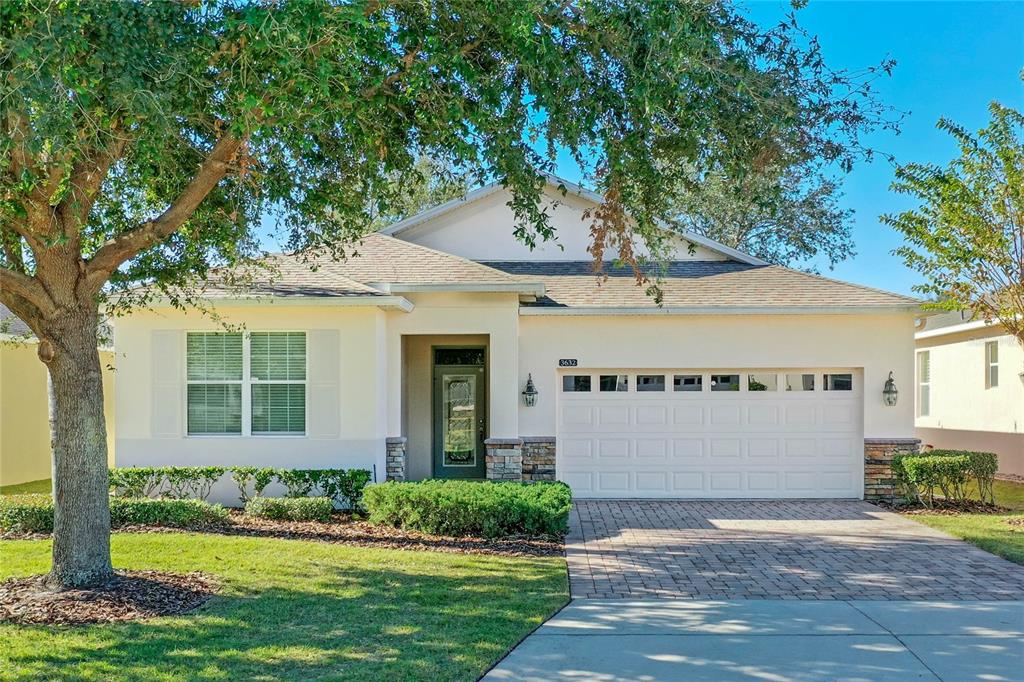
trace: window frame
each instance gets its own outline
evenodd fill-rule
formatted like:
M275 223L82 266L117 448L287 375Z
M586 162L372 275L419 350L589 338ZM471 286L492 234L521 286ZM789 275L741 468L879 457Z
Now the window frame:
M985 386L986 390L999 387L999 350L998 339L984 342L985 376Z
M917 353L917 407L916 411L918 417L930 417L930 401L931 397L930 388L930 350L922 350ZM924 371L924 365L927 365L927 372Z
M310 370L309 331L301 329L250 329L242 332L242 378L239 382L234 380L218 381L192 380L188 379L188 364L187 347L189 334L234 333L207 329L191 329L185 331L181 339L183 363L182 370L185 377L185 389L182 393L183 425L184 438L266 438L279 439L309 438ZM188 384L221 384L241 384L241 433L190 433L188 421ZM251 349L251 333L300 333L304 335L306 343L305 362L305 380L260 380L252 378ZM252 431L252 387L257 385L279 384L304 384L304 422L305 428L303 432L268 432Z

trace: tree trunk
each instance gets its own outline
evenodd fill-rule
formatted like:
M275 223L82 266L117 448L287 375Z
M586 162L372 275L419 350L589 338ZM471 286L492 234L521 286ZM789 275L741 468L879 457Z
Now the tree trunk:
M39 348L40 359L46 363L50 377L50 421L53 462L54 527L51 571L47 583L58 589L87 587L101 583L112 576L106 435L102 374L97 342L98 312L92 310L78 310L47 322Z

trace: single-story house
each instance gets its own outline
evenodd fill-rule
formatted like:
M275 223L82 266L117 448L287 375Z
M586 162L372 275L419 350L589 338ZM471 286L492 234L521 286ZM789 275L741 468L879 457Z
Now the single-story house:
M48 369L37 357L38 340L24 322L0 303L0 487L52 478L52 456L49 416ZM113 368L114 359L112 350L105 346L99 349L102 370L105 399L104 408L107 430L108 461L113 464L114 433Z
M275 279L253 283L242 296L210 287L209 301L227 322L245 327L234 331L198 312L158 307L117 320L117 465L245 465L307 468L368 467L377 479L418 480L430 477L566 481L578 497L683 498L858 498L889 493L883 463L894 451L916 448L912 397L887 405L882 392L888 378L912 384L916 299L775 266L697 235L672 233L673 260L665 266L660 305L637 284L631 269L605 263L606 278L596 278L590 253L590 221L583 216L601 197L553 178L544 199L558 238L530 249L515 238L508 192L498 185L484 187L366 237L344 261L319 260L315 269L291 256L274 256Z
M970 312L953 311L929 317L921 330L916 333L916 432L922 443L935 448L977 450L998 453L1000 473L1024 476L1024 350L1019 341L998 323L973 318Z

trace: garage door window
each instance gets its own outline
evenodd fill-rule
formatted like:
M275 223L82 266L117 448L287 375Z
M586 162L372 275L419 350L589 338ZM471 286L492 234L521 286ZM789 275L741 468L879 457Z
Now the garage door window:
M814 391L815 383L815 374L786 374L786 391Z
M748 391L753 392L777 391L778 387L777 382L778 378L776 374L750 374L748 377Z
M624 392L628 391L628 375L601 375L599 378L599 392Z
M591 377L588 375L565 375L563 378L563 392L591 392Z
M663 392L665 389L665 375L637 375L637 391L642 392Z
M692 391L697 392L702 391L702 375L675 375L673 381L674 391Z
M823 386L825 391L852 391L853 387L852 374L824 374L823 379Z
M740 391L740 375L736 374L729 374L727 375L711 375L711 391Z

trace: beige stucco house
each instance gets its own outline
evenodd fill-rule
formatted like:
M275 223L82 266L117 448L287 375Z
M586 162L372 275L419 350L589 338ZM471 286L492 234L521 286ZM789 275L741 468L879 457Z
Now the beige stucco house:
M564 480L578 497L702 498L859 498L881 489L871 463L896 449L916 447L911 395L887 407L881 393L889 372L909 389L912 382L916 300L779 267L695 235L671 236L674 255L664 275L661 307L637 285L630 270L606 264L607 280L594 277L585 211L601 198L570 184L564 196L553 180L545 197L558 237L531 250L516 239L507 191L492 185L368 236L344 262L321 261L316 271L290 257L275 257L276 278L237 295L210 288L209 300L229 323L245 325L244 331L228 331L203 314L160 307L117 320L117 465L186 464L369 468L378 480L441 477Z
M916 431L923 444L939 448L962 449L996 452L999 456L1000 473L1024 476L1024 347L999 324L973 318L968 314L955 311L929 317L921 330L916 333Z

